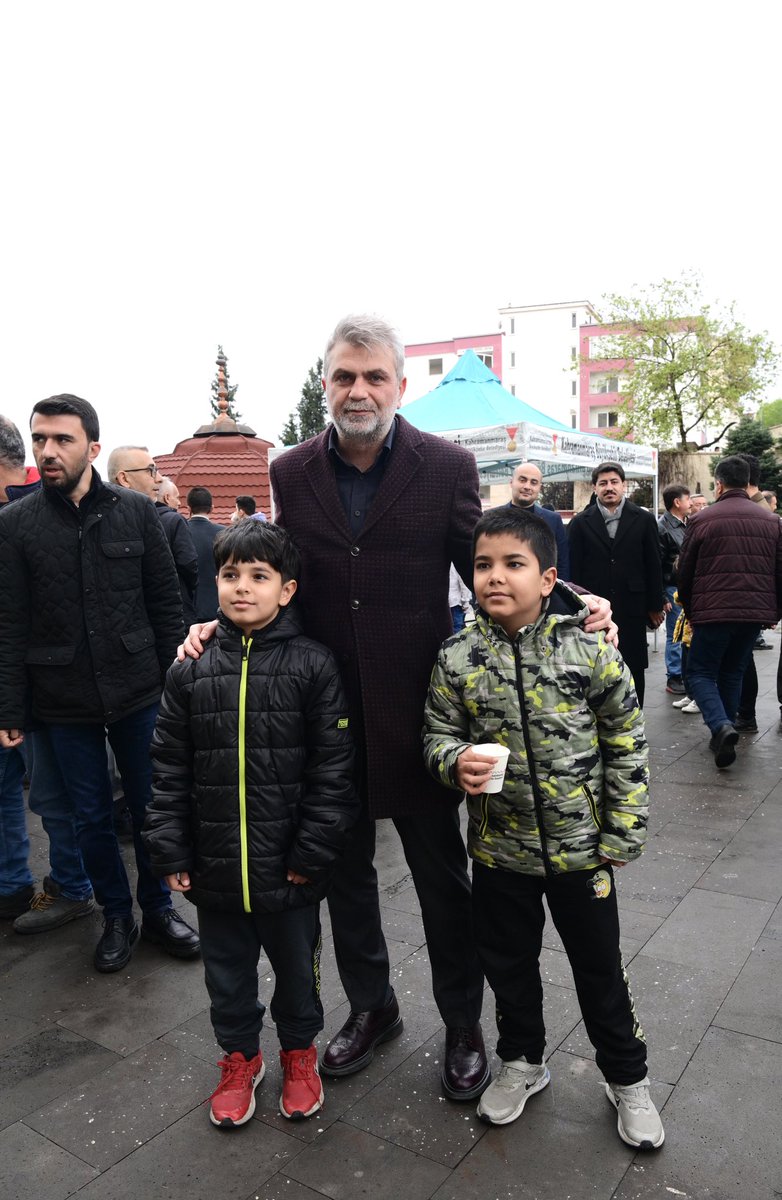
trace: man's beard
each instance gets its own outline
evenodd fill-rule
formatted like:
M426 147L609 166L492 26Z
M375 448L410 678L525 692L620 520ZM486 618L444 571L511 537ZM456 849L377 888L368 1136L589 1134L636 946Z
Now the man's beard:
M393 422L394 413L384 422L379 413L370 424L353 425L341 414L339 418L331 417L341 441L362 445L370 445L377 444L384 440Z
M45 471L45 463L40 469L42 487L60 492L66 496L70 496L79 483L89 462L89 458L86 454L81 462L69 471L65 467L60 467L61 473L56 479L47 478Z

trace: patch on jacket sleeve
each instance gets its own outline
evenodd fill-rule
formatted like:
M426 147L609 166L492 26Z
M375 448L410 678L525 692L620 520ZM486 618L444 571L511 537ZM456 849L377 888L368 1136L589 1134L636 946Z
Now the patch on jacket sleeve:
M347 729L349 725L349 717L340 717L337 721L337 729L342 730Z

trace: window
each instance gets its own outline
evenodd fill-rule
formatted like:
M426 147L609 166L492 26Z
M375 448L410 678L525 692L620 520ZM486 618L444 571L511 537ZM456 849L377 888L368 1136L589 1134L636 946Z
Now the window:
M575 380L571 384L571 394L574 398L577 394L577 384Z
M443 362L442 358L429 358L429 374L430 376L443 374Z
M515 367L516 363L516 356L515 352L511 352L511 367Z
M571 428L575 430L577 427L577 417L576 413L571 411Z
M513 334L515 333L515 318L512 317L510 320L510 333Z
M615 411L601 411L597 413L597 428L612 428L618 426L618 413Z
M571 316L571 324L572 328L577 328L577 313L572 311Z
M572 361L575 361L577 357L577 347L572 345L571 350L571 357Z
M511 393L514 397L516 395L515 386L516 385L511 385Z
M491 370L493 366L493 353L478 353L477 356L480 361L486 366Z
M595 373L591 376L590 383L590 394L610 394L619 392L619 376L605 373Z

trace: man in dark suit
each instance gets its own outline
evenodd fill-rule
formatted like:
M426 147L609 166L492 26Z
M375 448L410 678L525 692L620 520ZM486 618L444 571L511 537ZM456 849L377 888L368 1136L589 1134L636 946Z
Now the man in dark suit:
M527 462L516 467L511 478L511 506L521 508L545 520L555 535L557 552L557 575L559 579L567 581L571 579L568 536L562 519L557 512L542 507L539 501L543 478L541 470L533 463Z
M449 563L466 579L472 579L472 531L481 511L474 455L436 436L420 432L396 413L405 390L403 347L396 331L379 318L361 315L340 321L325 350L323 383L332 424L324 432L274 459L270 470L276 521L292 534L303 556L298 600L306 632L336 654L349 702L349 723L356 742L361 813L327 895L338 969L352 1010L323 1055L322 1071L331 1076L346 1076L367 1066L379 1044L402 1033L402 1020L389 977L389 958L382 929L374 856L377 818L392 818L400 838L421 906L436 1002L447 1030L441 1086L449 1099L468 1100L480 1094L491 1078L479 1023L484 981L473 943L470 889L466 854L459 826L459 802L424 769L421 738L424 704L439 645L452 631L448 594ZM197 654L202 645L192 629L187 652ZM606 605L596 617L598 627L605 625Z
M570 571L573 582L609 599L619 631L619 648L633 676L639 703L643 704L645 671L648 661L646 633L647 625L656 628L663 622L665 604L659 540L654 516L627 499L625 493L625 474L621 464L606 461L598 465L591 474L596 502L571 519L568 528L570 547Z
M217 614L218 604L213 546L215 539L225 527L208 519L213 506L212 495L206 487L197 486L190 489L186 498L190 513L189 528L197 554L198 576L195 597L196 620L202 622L212 620Z

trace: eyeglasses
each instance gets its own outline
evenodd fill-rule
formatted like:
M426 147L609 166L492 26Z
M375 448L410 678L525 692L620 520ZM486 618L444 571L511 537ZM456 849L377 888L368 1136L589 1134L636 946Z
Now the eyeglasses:
M159 470L154 462L140 468L126 469L124 473L148 472L153 479L156 476Z

